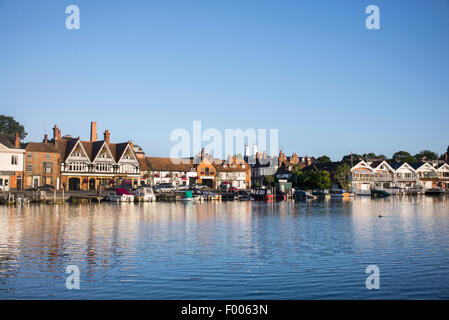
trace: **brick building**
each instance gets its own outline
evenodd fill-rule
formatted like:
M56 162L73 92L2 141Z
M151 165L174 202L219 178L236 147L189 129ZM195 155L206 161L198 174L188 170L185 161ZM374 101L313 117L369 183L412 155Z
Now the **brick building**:
M47 141L47 137L45 137L43 142L40 143L32 142L25 144L24 175L24 188L35 188L46 185L50 185L59 190L60 182L60 155L57 149L52 144Z

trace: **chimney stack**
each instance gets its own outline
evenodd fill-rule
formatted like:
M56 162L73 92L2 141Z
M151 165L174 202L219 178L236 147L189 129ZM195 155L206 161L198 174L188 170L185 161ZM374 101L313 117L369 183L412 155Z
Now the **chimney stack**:
M20 146L20 141L18 133L16 131L15 140L14 146L17 148L21 147Z
M110 134L108 130L105 130L104 135L104 141L109 145L110 138Z
M48 136L46 133L44 136L44 141L43 141L46 145L48 141Z
M97 123L95 122L91 122L90 140L92 142L98 141L97 140Z
M58 129L57 125L54 125L53 132L53 138L56 142L56 140L60 140L61 136L61 131L62 130Z

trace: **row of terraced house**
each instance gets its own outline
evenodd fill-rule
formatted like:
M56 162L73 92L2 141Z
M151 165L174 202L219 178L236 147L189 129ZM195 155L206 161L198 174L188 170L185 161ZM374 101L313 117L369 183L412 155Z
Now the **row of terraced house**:
M102 187L107 187L117 185L126 185L130 187L135 187L145 184L155 185L161 183L171 183L175 185L185 185L202 184L217 189L222 183L241 189L251 188L251 168L242 158L234 156L225 160L215 159L203 150L196 156L186 159L177 159L154 157L147 157L144 151L130 140L125 142L113 143L110 138L110 133L107 129L103 134L103 139L98 139L96 122L91 122L90 139L87 141L67 135L62 135L61 130L56 124L53 128L53 136L50 140L45 134L42 142L34 142L22 143L17 135L0 134L0 191L34 189L47 185L53 186L57 190L97 190Z
M445 190L449 190L449 166L447 162L448 153L446 153L445 160L425 161L417 163L395 162L389 162L384 160L370 161L361 161L351 168L352 182L353 191L360 194L371 192L369 191L373 189L387 190L393 193L413 193L434 188L439 188Z

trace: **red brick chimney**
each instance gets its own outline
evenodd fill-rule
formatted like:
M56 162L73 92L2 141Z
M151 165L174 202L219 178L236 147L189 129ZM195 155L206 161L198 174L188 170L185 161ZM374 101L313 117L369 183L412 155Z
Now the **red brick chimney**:
M61 138L61 131L62 130L58 129L57 125L54 125L53 132L53 139L56 140L60 140Z
M18 133L16 131L15 140L14 146L17 148L21 147L20 146L20 141Z
M90 140L92 142L98 141L97 140L97 123L95 122L91 122Z
M44 141L43 141L46 145L48 141L48 136L46 133L44 136Z
M105 130L104 135L104 141L109 145L110 138L110 134L108 130Z

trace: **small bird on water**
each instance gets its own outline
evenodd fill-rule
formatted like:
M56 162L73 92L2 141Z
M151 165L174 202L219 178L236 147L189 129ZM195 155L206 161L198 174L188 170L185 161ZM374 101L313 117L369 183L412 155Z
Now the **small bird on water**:
M378 216L379 218L383 217L380 213Z

